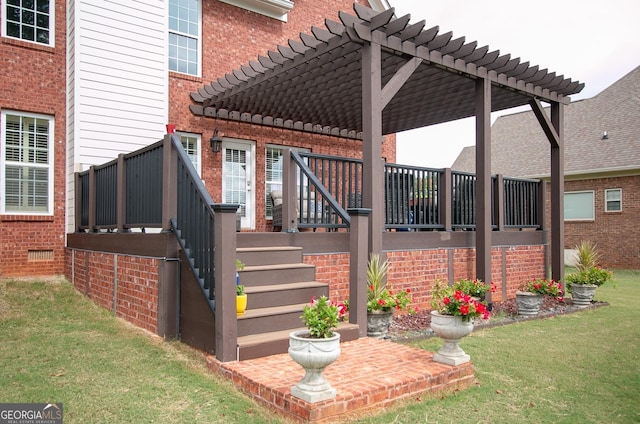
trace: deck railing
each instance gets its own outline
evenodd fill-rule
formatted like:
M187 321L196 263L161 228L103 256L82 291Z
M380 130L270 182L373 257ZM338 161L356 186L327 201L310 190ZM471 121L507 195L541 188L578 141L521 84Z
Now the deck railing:
M89 232L106 231L129 232L134 228L144 232L151 228L160 228L166 231L174 231L189 263L191 269L213 308L214 288L214 221L213 202L178 138L171 137L129 154L120 154L117 159L100 166L92 166L89 170L76 174L76 230Z
M474 230L476 225L476 175L469 173L385 163L384 170L385 228L400 231L431 230ZM291 151L291 159L296 164L297 192L296 197L297 227L337 229L350 226L346 208L362 207L362 160L307 153L299 153ZM515 228L542 228L543 206L541 181L512 178L506 178L495 174L492 178L491 205L491 221L494 229ZM440 207L449 202L450 208Z

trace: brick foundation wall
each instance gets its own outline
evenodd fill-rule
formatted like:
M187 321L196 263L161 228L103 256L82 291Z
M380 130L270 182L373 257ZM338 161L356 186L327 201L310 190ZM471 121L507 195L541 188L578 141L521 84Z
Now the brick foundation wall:
M114 254L73 249L67 249L67 259L65 265L65 276L75 287L79 291L102 307L112 311L119 317L139 327L158 334L158 297L159 267L160 259L147 257Z
M445 249L398 251L388 252L389 269L388 282L394 290L410 289L413 299L411 307L417 311L430 310L431 293L437 280L449 281L449 272L453 271L454 281L464 278L475 279L475 248L458 248L456 249ZM541 245L532 246L501 246L492 248L492 281L498 288L492 295L492 301L500 301L514 298L519 286L528 279L545 277L545 247ZM331 254L329 255L309 255L304 257L305 263L313 264L316 268L316 280L330 283L330 298L338 300L349 299L349 257L345 254Z

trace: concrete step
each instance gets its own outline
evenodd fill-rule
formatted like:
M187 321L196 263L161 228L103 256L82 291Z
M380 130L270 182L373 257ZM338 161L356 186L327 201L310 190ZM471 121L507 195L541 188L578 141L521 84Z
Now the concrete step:
M245 292L248 296L248 309L255 309L282 306L288 304L292 304L310 303L314 296L319 297L323 295L328 296L329 291L328 284L315 281L309 281L307 282L301 282L248 287L245 288Z
M240 337L238 337L238 360L246 360L288 352L289 340L289 334L293 331L306 330L305 326L291 329L276 331ZM359 330L357 325L346 322L341 322L337 330L341 336L341 342L353 340L357 339Z
M277 246L275 247L257 247L237 248L237 258L243 262L247 266L270 265L286 263L302 263L302 247L286 246Z

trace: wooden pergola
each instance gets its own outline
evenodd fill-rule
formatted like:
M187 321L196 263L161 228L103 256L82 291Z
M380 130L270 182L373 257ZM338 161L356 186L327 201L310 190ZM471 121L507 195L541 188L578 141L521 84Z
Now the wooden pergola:
M340 22L325 20L325 28L312 27L310 34L300 34L300 40L289 40L288 46L280 46L193 93L191 111L197 115L363 140L364 181L363 206L371 209L368 232L370 252L381 252L384 223L384 203L382 186L384 177L381 144L384 135L474 116L476 120L476 160L478 208L476 212L476 277L491 282L491 221L490 112L530 105L549 140L551 151L551 252L552 278L561 281L563 270L563 106L569 103L569 95L580 92L585 85L530 64L473 41L467 43L464 37L454 38L451 32L441 33L438 27L425 28L425 21L410 24L410 15L395 17L393 8L380 13L354 3L355 16L343 12L339 14ZM543 110L542 101L551 105L551 117Z

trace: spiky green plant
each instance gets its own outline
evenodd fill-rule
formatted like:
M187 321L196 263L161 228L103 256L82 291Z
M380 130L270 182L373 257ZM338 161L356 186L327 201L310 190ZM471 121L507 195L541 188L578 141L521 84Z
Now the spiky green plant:
M583 240L575 247L577 251L577 260L576 267L578 272L587 271L592 268L596 267L599 263L601 259L601 255L598 250L596 244L592 242L587 240Z

